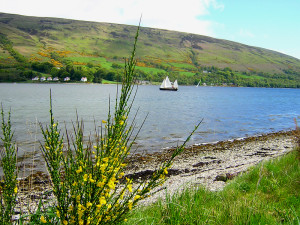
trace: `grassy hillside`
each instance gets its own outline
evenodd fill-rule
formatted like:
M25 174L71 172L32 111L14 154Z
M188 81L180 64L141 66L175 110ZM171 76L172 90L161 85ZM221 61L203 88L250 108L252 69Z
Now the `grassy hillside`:
M272 82L283 83L287 86L297 87L300 83L300 60L277 52L204 36L173 31L141 27L137 52L139 62L137 67L141 79L161 82L161 78L167 75L174 79L179 79L182 83L193 84L199 81L218 84L229 83L240 86L259 86L260 79L250 78L251 75L260 76L264 81L265 86L272 84ZM96 78L95 71L102 69L100 78L109 78L106 73L113 72L114 79L119 75L118 69L123 65L123 57L127 57L132 46L136 30L135 26L106 23L91 22L52 18L31 17L0 13L0 65L2 69L0 75L13 76L17 67L22 65L22 69L31 68L32 63L50 62L54 67L62 68L71 67L75 70L82 66L91 82ZM55 76L54 72L48 71L35 71L48 73ZM33 76L23 73L23 79ZM253 84L253 80L258 81L257 85ZM67 69L65 75L71 73ZM58 73L59 78L65 76ZM91 72L90 68L95 68Z

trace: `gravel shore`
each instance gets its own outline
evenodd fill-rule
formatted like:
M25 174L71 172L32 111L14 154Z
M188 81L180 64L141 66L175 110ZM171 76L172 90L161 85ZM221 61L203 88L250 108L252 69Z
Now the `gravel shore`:
M234 179L234 177L246 171L251 167L264 160L272 159L285 154L294 149L295 144L293 131L273 133L255 137L251 137L229 141L224 141L213 144L207 144L189 147L180 155L176 158L171 169L169 171L169 176L164 185L159 188L163 191L158 192L152 197L143 202L147 204L153 202L159 198L164 198L167 193L172 194L185 188L194 187L201 185L212 191L217 191L223 189L228 180ZM157 154L141 156L135 160L132 167L129 172L130 176L139 177L146 176L152 173L154 169L158 167L163 159L168 157L171 153L173 149L169 149L162 154Z
M166 193L171 194L184 188L195 187L201 185L213 191L221 190L226 185L227 181L244 172L250 167L257 164L263 160L274 158L286 154L295 147L293 131L287 131L268 134L260 136L219 142L212 144L195 145L186 148L184 152L176 158L171 169L169 171L169 176L163 186L159 187L158 192L151 197L143 201L142 204L148 204L155 201L159 198L164 198ZM23 211L34 211L41 196L50 204L49 199L53 199L48 178L44 173L37 173L20 181L19 187L20 193L18 199L17 213ZM142 155L136 155L128 160L128 169L126 175L135 179L145 179L157 169L163 160L168 158L174 149L167 149L162 153L158 153Z

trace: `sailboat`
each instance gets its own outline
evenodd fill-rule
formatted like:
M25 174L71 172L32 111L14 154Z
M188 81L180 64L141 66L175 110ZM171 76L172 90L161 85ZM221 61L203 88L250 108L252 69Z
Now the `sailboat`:
M162 90L177 91L178 89L178 83L176 79L174 82L175 83L171 83L168 77L168 75L163 81L160 87L160 90Z

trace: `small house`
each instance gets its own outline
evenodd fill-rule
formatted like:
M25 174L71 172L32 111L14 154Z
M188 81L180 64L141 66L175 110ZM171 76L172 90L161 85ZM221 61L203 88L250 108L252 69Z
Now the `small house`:
M65 77L64 80L65 82L70 81L70 77Z
M81 80L83 82L87 82L87 77L82 77Z

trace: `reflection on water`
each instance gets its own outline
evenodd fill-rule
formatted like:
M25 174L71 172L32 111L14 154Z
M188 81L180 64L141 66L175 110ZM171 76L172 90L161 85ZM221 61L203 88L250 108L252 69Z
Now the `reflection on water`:
M139 86L135 102L132 110L133 114L138 110L137 121L140 126L147 113L150 113L138 137L136 147L138 152L146 151L148 152L159 151L163 148L180 144L199 121L203 118L203 123L192 138L189 144L211 142L294 128L294 118L300 118L300 89L235 88L225 87L187 87L181 86L177 92L171 92L159 91L158 86ZM0 100L7 111L10 107L12 111L12 120L16 138L20 146L19 150L20 156L31 151L39 152L39 141L41 141L39 122L45 125L49 120L49 90L52 90L54 113L56 120L60 121L61 129L66 126L68 130L72 130L72 121L76 121L76 112L84 120L86 135L90 133L99 122L107 117L110 97L112 111L114 104L117 89L117 85L75 84L2 84L0 86Z

